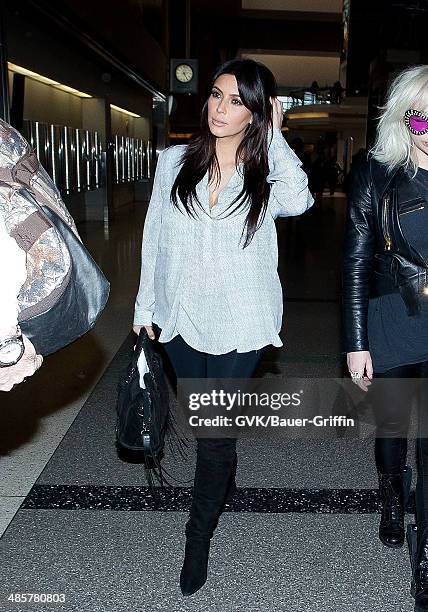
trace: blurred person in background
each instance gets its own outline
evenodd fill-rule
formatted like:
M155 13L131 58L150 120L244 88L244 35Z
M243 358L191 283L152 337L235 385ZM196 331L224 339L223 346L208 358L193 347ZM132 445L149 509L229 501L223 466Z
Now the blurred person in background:
M336 190L339 176L341 169L338 163L335 158L330 157L327 161L326 166L326 174L327 182L329 190L331 196L333 196Z
M315 199L315 209L321 211L323 200L323 194L327 179L326 155L322 144L320 143L317 148L317 152L311 167L309 186L312 194Z

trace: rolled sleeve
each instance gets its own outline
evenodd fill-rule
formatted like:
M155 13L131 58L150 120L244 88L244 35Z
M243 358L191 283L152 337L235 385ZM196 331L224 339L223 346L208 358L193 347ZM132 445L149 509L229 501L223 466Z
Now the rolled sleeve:
M299 215L311 207L314 201L308 187L308 177L301 167L301 161L285 140L279 128L274 128L270 133L269 138L270 142L268 151L269 169L267 180L271 185L271 189L269 201L269 208L274 219L279 216L281 217Z
M151 325L155 304L154 280L156 261L161 223L162 219L162 189L161 189L164 164L165 151L160 151L154 179L153 188L144 224L141 253L141 267L139 288L135 303L134 316L134 325Z

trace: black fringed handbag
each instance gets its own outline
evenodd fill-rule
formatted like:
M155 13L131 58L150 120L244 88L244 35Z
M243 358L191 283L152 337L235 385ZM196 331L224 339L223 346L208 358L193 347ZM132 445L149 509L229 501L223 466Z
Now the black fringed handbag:
M161 465L166 437L168 433L170 448L176 442L180 455L184 457L182 445L187 446L186 442L178 436L175 419L170 409L169 394L163 370L162 358L154 347L154 341L149 338L147 332L143 326L137 339L131 361L119 382L118 389L116 432L116 446L120 459L130 462L144 463L148 483L153 491L154 485L154 476L163 487L164 482L170 484L165 477L165 473L175 480ZM143 350L149 371L144 374L145 389L140 387L140 377L138 369L138 360Z

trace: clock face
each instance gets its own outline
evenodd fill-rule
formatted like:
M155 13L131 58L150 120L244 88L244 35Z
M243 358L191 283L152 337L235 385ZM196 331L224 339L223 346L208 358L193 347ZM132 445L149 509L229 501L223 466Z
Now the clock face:
M177 80L183 83L187 83L191 81L193 77L193 70L191 66L183 63L183 64L178 65L175 70L175 73Z

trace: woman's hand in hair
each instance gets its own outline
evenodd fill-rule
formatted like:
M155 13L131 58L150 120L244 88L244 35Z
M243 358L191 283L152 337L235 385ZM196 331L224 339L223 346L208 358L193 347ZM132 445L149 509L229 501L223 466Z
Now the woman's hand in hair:
M148 336L151 340L155 340L155 334L152 326L142 326L134 325L133 327L133 331L138 335L143 327L146 329Z
M355 379L355 383L364 391L368 391L368 387L371 385L371 381L373 377L373 368L371 356L369 351L356 351L347 353L347 364L350 373L355 372L363 377L359 379Z
M273 127L276 128L281 129L283 120L283 111L281 102L276 97L274 98L271 97L270 99L272 106L272 117Z

